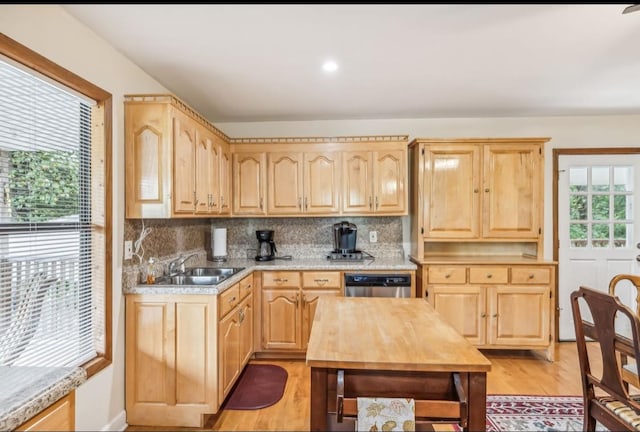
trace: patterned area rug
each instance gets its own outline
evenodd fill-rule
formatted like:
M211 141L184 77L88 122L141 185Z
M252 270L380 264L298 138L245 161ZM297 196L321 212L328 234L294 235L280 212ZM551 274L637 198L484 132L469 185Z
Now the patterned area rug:
M498 395L487 395L487 432L528 431L582 431L583 413L583 401L582 396L561 396L557 397L545 396ZM602 426L598 425L597 431L607 431ZM456 425L453 430L461 431Z

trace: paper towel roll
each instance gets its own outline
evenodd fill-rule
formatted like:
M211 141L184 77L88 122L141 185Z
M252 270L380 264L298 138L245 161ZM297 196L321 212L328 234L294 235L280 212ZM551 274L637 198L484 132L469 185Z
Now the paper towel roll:
M227 257L227 228L215 228L213 232L213 237L212 241L213 245L213 257Z

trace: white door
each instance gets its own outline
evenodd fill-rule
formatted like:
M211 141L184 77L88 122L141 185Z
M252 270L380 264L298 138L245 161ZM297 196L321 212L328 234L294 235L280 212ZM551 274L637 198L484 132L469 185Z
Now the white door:
M559 168L558 183L558 229L559 249L558 276L559 336L559 340L576 340L570 302L570 293L582 286L607 291L609 282L614 275L622 273L640 274L640 264L637 260L640 252L640 155L635 154L617 155L560 155L558 163ZM629 305L635 297L635 292L625 286L620 294L621 300Z

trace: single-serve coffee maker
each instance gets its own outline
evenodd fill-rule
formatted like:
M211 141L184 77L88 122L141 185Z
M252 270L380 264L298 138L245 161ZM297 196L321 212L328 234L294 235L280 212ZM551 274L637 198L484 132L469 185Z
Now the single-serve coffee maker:
M257 253L257 255L255 258L256 261L270 261L275 259L277 250L275 244L273 240L274 232L273 230L256 230L256 236L259 242Z
M348 253L356 252L357 229L356 225L347 221L343 221L333 225L334 243L334 252L345 254Z

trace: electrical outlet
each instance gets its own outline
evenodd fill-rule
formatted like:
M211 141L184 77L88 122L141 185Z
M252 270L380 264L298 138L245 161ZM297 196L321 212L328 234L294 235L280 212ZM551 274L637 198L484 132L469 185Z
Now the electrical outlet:
M132 241L125 241L124 244L124 258L125 260L132 259L133 254L132 245Z
M377 231L369 231L369 242L372 243L377 243L378 239Z

